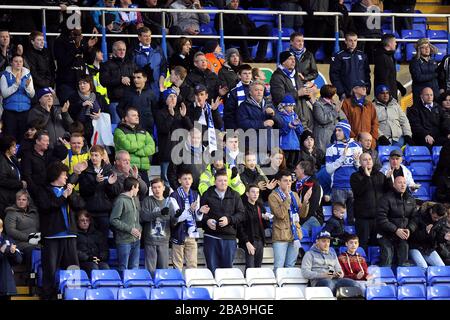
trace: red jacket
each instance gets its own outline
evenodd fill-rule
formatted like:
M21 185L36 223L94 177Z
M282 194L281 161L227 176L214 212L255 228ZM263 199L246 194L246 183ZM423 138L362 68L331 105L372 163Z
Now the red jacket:
M357 253L352 255L347 252L342 253L344 254L339 255L338 259L342 269L344 273L344 278L349 278L355 280L367 280L366 278L368 274L368 267L364 257ZM357 279L357 275L362 269L365 274L361 279Z

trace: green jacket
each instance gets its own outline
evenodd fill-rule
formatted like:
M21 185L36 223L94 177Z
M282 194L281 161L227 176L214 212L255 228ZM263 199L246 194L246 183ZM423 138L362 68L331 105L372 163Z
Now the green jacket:
M200 176L200 180L198 190L201 196L210 187L215 184L215 179L214 174L212 171L212 164L209 164L206 169ZM242 182L238 173L233 179L232 177L232 169L230 169L229 164L225 164L226 169L228 178L228 186L233 190L237 192L242 196L245 192L245 186Z
M139 222L140 214L140 206L138 198L132 198L124 194L120 194L117 198L114 204L111 214L110 219L110 223L115 232L115 238L116 244L127 244L135 242L139 240L131 234L131 230L135 228L141 231L143 230Z
M155 153L155 143L151 135L145 130L138 127L133 128L121 122L114 133L114 140L116 152L122 150L128 151L131 158L131 166L136 165L139 170L150 170L150 162L149 157Z

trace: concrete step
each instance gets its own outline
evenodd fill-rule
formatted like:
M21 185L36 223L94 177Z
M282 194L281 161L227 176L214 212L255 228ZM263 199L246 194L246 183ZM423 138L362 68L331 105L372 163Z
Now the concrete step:
M10 299L13 300L29 300L27 301L32 300L39 300L41 299L37 296L14 296Z

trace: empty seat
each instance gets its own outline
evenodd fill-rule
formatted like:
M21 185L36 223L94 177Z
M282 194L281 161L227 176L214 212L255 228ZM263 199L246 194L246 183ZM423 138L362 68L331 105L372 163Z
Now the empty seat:
M98 288L96 289L89 289L86 291L86 295L85 300L116 300L116 297L113 291L108 288Z
M427 38L432 39L442 39L446 40L448 38L448 34L447 31L443 30L427 30Z
M446 285L434 285L436 286L431 286L427 287L427 300L450 300L450 286Z
M275 287L273 286L257 286L255 287L249 287L245 288L244 296L245 300L274 300L275 298Z
M418 30L407 29L403 29L402 31L401 29L401 38L404 39L419 39L424 37L424 33Z
M219 268L215 270L215 278L218 286L229 285L246 285L246 282L247 283L241 270L237 268Z
M212 300L209 290L205 288L197 287L193 287L189 288L183 288L183 300Z
M426 279L424 270L420 267L398 267L397 270L397 281L399 285L410 284L426 284Z
M447 53L447 44L445 43L434 43L435 46L438 50L439 51L435 54L434 59L438 62L440 62Z
M306 300L336 300L330 288L326 287L307 287L305 290L305 296Z
M182 300L182 289L184 288L178 287L164 287L160 288L153 288L151 291L151 300Z
M60 293L64 293L65 288L86 287L90 287L91 283L85 271L83 270L78 269L74 270L60 270L58 275L59 291Z
M389 161L389 154L394 150L401 150L400 147L394 146L378 146L378 150L379 158L382 163Z
M245 287L243 286L226 286L224 287L217 287L214 289L213 298L215 300L243 300L245 296Z
M405 162L410 163L419 161L420 162L427 161L431 161L432 159L430 152L428 148L424 146L411 146L407 145L405 148L404 153Z
M182 274L180 270L176 269L157 269L155 273L155 277L154 282L156 287L170 287L185 286L185 281Z
M385 286L368 286L366 290L366 299L369 300L397 300L396 293L396 289L394 285L387 285Z
M301 227L303 238L302 236L301 242L304 243L311 243L312 241L309 235L309 233L306 229L302 228Z
M327 221L332 215L332 206L323 206L323 210L324 220Z
M103 287L107 286L108 287L119 287L123 284L120 276L117 270L111 270L113 269L109 270L92 270L91 275L91 279L93 288Z
M150 288L132 287L128 288L123 288L119 289L118 294L118 300L149 300ZM143 289L148 289L147 292Z
M410 170L415 181L431 181L433 173L433 164L430 162L413 162L408 167Z
M276 285L277 283L273 270L269 268L247 268L246 271L246 278L247 284L248 286L261 285Z
M406 59L407 61L411 61L415 55L416 55L417 51L414 44L412 43L406 43L405 47L406 49Z
M305 286L307 285L309 280L303 277L302 272L300 268L277 268L276 271L276 276L277 282L280 287L288 285L300 285Z
M397 280L391 268L389 267L388 267L369 266L368 271L368 273L374 276L374 277L371 281L377 283L375 282L380 282L388 284L396 284Z
M375 265L379 263L381 255L381 251L380 247L376 246L369 246L368 249L368 256L370 264Z
M217 35L217 33L213 26L209 24L201 24L200 26L200 30L199 30L201 35Z
M426 300L426 295L425 286L423 285L406 285L404 286L399 286L398 288L397 299L400 300Z
M304 300L305 298L303 292L299 287L291 286L287 286L283 287L276 287L275 290L275 299L278 300Z
M427 281L428 285L432 286L436 284L441 284L443 283L450 284L450 266L429 266L427 272Z
M436 166L439 160L440 153L442 148L442 146L434 146L432 149L432 157L434 166Z
M66 288L64 294L64 300L85 300L85 296L87 288Z
M432 199L430 185L430 183L426 182L422 182L419 184L421 184L420 188L415 192L413 194L414 197L424 201L428 201Z
M201 268L197 269L185 269L184 275L185 275L186 286L188 287L195 286L204 286L202 285L210 286L214 286L216 285L216 281L212 273L209 269L204 268Z
M349 225L344 227L344 231L348 233L349 234L356 234L356 230L355 226L351 226Z
M312 242L314 243L316 241L317 235L321 232L322 228L322 226L314 226L316 227L312 227L311 232L311 237L310 237Z
M364 295L361 288L359 287L339 287L337 290L336 294L336 298L339 300L364 300Z
M144 269L134 269L130 270L124 270L123 275L123 283L124 287L133 287L140 286L149 287L154 285L151 275L148 270Z

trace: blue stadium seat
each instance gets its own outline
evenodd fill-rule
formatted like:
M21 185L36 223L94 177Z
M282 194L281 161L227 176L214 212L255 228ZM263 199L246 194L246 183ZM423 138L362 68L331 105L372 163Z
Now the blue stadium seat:
M434 57L437 62L440 62L447 53L447 44L445 43L435 43L433 44L437 47L438 51L435 55Z
M264 15L248 14L248 18L254 22L257 27L258 27L264 24L268 24L273 28L276 24L275 15ZM250 8L247 10L256 11L271 11L271 9L269 8Z
M123 284L125 288L130 287L142 286L147 287L153 286L154 284L153 280L149 271L145 269L133 269L131 270L124 270L123 275Z
M274 58L274 54L272 42L270 41L269 40L268 44L265 58L268 59L272 59ZM258 45L256 45L252 47L251 48L252 51L251 54L254 59L256 56Z
M427 282L429 286L432 286L436 284L444 284L450 285L450 266L429 266L427 272Z
M317 235L321 232L322 228L322 226L318 226L316 227L312 227L311 231L311 235L310 237L312 242L315 242L316 240Z
M389 267L369 266L368 271L368 273L374 276L375 282L382 282L388 284L396 284L397 280L391 268Z
M118 293L117 300L149 300L150 298L149 293L150 295L150 288L146 288L134 287L132 288L123 288L119 289ZM145 293L147 292L143 289L148 289L148 293Z
M432 199L431 189L430 187L430 183L426 182L420 182L421 186L417 191L413 193L413 196L418 199L425 201L428 201Z
M84 287L90 287L91 283L85 271L78 269L76 270L60 270L57 276L57 283L59 283L59 292L64 294L65 288Z
M201 24L200 27L200 34L203 35L217 35L217 33L214 28L214 27L208 24Z
M436 286L431 286L427 287L427 300L450 300L450 286L448 285L434 285Z
M415 48L413 43L406 43L406 50L405 48L406 54L406 61L411 61L416 54L417 52Z
M123 284L120 276L117 270L116 270L110 269L112 270L92 270L91 274L92 288L107 287L119 287Z
M282 27L282 37L290 37L290 35L296 31L292 28L286 28ZM271 35L274 37L278 37L278 28L274 28Z
M356 230L355 226L354 226L348 225L350 226L345 226L344 229L344 231L348 233L349 234L356 234Z
M403 29L401 32L401 38L404 39L419 39L424 37L424 33L422 31L411 29Z
M324 221L326 221L333 215L332 210L332 206L323 206L323 209Z
M156 287L170 287L185 286L185 281L182 274L180 270L176 269L157 269L155 273L155 275L154 282Z
M86 296L85 300L116 300L116 296L113 291L109 288L98 288L96 289L88 289L86 292Z
M212 299L208 290L208 289L200 287L192 287L188 288L183 288L183 300L212 300Z
M447 31L443 30L427 30L426 35L427 33L427 38L432 39L441 39L445 40L448 38L448 34Z
M428 148L424 146L411 146L407 145L405 148L404 153L404 157L406 162L410 164L410 163L415 162L427 162L432 161L432 158L430 152Z
M397 297L398 300L426 300L426 294L425 285L407 285L403 286L399 286L398 288Z
M432 157L434 166L436 166L438 163L440 154L442 147L443 146L434 146L432 149Z
M218 7L212 6L204 6L203 9L208 10L218 10ZM210 19L210 21L214 23L216 13L209 13Z
M366 254L363 248L362 247L358 247L357 251L356 252L360 255L365 258L367 258ZM345 246L341 246L339 249L339 254L345 253L344 252L348 249Z
M113 135L116 128L117 128L118 124L115 124L111 123L112 134L113 132Z
M378 146L378 150L379 158L382 163L388 162L389 160L389 155L391 151L396 150L401 150L401 148L396 146Z
M111 266L116 266L118 265L117 250L117 249L110 248L109 251L109 255L108 264L111 268Z
M397 300L396 293L396 287L393 285L387 285L385 286L368 286L366 290L366 299L369 300Z
M165 287L163 288L155 288L151 290L151 300L182 300L182 288L180 287Z
M64 300L85 300L85 296L87 288L67 288L64 293Z
M302 243L311 243L312 241L312 240L309 235L308 230L307 230L303 228L301 228L303 236L301 240Z
M315 59L318 61L324 61L326 56L324 49L324 47L322 44L317 50L315 54Z
M433 164L430 162L412 162L408 167L412 174L414 180L419 181L431 181L433 173Z
M371 265L375 265L379 263L381 254L381 251L380 247L376 246L369 246L368 249L368 255L369 261Z
M397 281L399 285L412 284L426 284L426 278L424 270L420 267L398 267L397 270Z
M310 243L301 243L301 246L304 251L305 252L309 251L311 248L312 244Z

